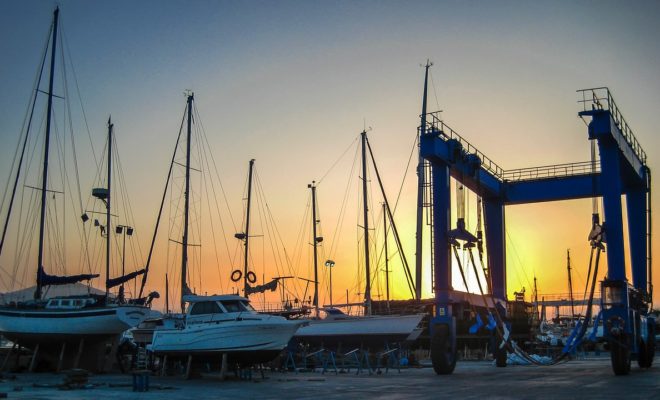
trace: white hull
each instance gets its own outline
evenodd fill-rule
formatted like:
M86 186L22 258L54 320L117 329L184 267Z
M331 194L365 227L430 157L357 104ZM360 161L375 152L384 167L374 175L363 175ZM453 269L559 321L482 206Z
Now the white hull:
M364 317L350 317L339 319L330 319L310 320L309 325L300 328L295 334L295 338L304 340L329 341L357 341L373 339L381 339L393 341L404 341L409 338L415 337L416 329L423 318L425 314L414 314L412 315L370 316Z
M256 352L280 351L285 348L302 322L289 321L276 317L267 318L250 320L249 319L229 320L207 323L201 323L189 325L181 329L158 329L154 331L152 344L147 348L156 353L182 353L191 354L195 353Z
M6 307L0 309L0 333L11 340L18 342L31 342L36 343L54 340L78 339L82 337L105 336L117 335L137 325L143 320L148 317L150 312L148 307L128 305L112 305L108 306L74 310L22 309Z

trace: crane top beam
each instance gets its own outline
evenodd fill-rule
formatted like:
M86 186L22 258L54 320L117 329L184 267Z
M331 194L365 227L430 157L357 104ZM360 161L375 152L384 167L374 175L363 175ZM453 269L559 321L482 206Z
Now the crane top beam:
M601 189L601 162L591 161L509 170L505 170L462 137L442 120L437 112L427 114L427 126L420 140L422 157L434 162L440 162L448 165L451 176L458 180L472 191L485 198L497 198L504 204L517 204L599 197L603 195ZM616 105L608 88L581 89L583 110L578 113L581 118L590 117L589 128L589 140L597 140L604 146L616 146L622 156L620 170L623 193L640 188L647 190L647 178L646 155Z

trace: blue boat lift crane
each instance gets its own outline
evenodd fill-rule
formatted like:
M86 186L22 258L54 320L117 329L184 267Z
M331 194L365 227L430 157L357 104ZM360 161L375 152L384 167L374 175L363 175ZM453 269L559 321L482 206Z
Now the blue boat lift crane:
M594 227L603 232L591 245L603 248L605 243L608 269L606 279L601 282L601 317L604 323L604 335L610 346L613 370L617 375L629 373L631 359L636 357L641 367L650 367L653 359L655 320L647 315L652 298L651 239L651 172L646 163L646 156L607 88L580 89L582 110L577 114L588 123L588 138L598 145L599 161L584 162L510 170L504 170L448 126L437 113L423 113L420 131L420 155L431 164L433 250L435 314L431 322L431 356L436 374L451 374L456 363L456 316L452 311L452 257L450 177L455 179L482 198L485 224L485 240L488 251L487 267L491 282L491 295L494 301L503 302L507 301L506 265L505 206L510 205L602 197L604 217L601 227L598 215L594 213ZM626 277L624 245L624 229L628 235L632 276L632 284ZM622 196L626 195L627 226L624 226Z

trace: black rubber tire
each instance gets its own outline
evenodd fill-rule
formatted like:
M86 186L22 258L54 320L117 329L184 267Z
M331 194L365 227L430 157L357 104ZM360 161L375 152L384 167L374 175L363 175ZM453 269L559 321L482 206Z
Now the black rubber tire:
M656 333L655 328L651 328L649 334L649 340L647 348L647 352L648 368L652 366L655 355L656 347L657 346L655 337Z
M498 347L495 352L495 356L496 366L499 367L506 367L507 365L507 352L506 348L500 348Z
M638 364L640 368L649 368L652 366L655 355L655 346L656 348L655 333L653 332L649 332L648 343L646 343L642 340L640 340L639 352L638 357Z
M630 350L627 344L627 339L623 334L622 336L616 337L610 343L610 352L612 368L615 375L625 375L629 374L631 365Z
M640 368L649 368L650 364L648 358L648 345L643 342L645 341L641 340L639 341L638 350L638 354L637 361Z
M456 362L456 355L455 346L452 346L449 326L445 324L435 325L430 345L432 365L436 374L441 375L445 375L452 374L455 368Z

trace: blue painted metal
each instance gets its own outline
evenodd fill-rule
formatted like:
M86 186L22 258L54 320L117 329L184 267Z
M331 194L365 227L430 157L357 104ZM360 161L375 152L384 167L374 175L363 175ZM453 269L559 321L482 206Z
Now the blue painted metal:
M605 335L613 340L616 335L625 334L633 354L637 351L639 335L650 319L646 318L650 290L648 260L650 225L647 210L650 177L645 154L606 88L582 90L584 110L577 114L583 118L591 118L588 127L589 139L597 141L600 158L599 164L579 163L505 171L450 128L432 112L420 141L420 154L431 163L433 180L434 244L435 257L434 264L436 311L434 322L451 322L451 250L447 235L450 229L450 175L483 198L486 242L488 250L488 265L491 276L493 295L497 298L506 300L505 205L599 197L603 198L605 239L608 265L607 280L602 283L604 293L607 287L622 292L620 297L613 302L602 296L603 319L607 325ZM626 205L633 285L629 287L625 267L623 209L621 197L626 194Z
M647 231L646 206L646 192L643 188L626 193L626 199L628 226L629 245L630 251L631 265L633 286L637 289L642 291L646 290L647 280L647 267L646 263L647 251L647 241L646 235Z
M484 213L485 233L486 242L488 247L488 267L492 284L493 296L498 299L506 300L507 287L506 284L506 262L505 239L505 211L504 204L499 200L495 198L483 198Z
M449 166L444 162L430 160L433 168L432 179L434 191L433 213L434 217L433 234L435 239L433 244L435 257L434 278L436 298L436 306L435 315L431 323L431 327L437 324L448 324L453 328L453 320L449 294L452 288L451 250L448 235L450 228L450 211L451 207ZM421 144L432 137L426 135L421 138Z

